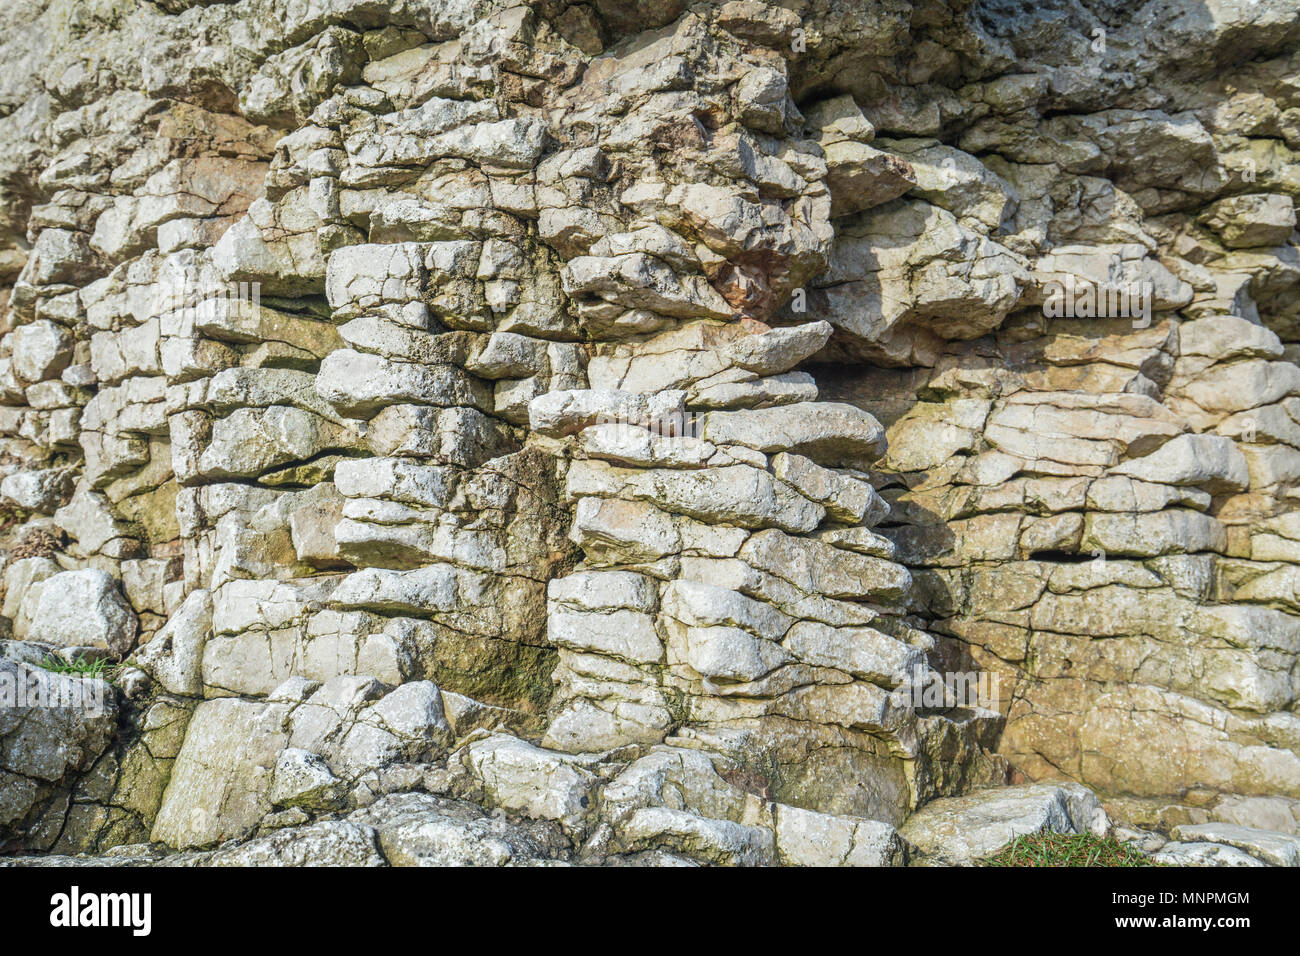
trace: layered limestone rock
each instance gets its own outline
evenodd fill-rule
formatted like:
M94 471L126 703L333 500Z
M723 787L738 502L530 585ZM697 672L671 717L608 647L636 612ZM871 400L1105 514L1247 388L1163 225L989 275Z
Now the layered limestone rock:
M19 848L143 863L892 865L971 862L1029 831L1110 832L1111 820L1171 835L1170 860L1290 862L1300 818L1300 525L1293 516L1300 473L1299 8L1291 1L1153 4L1100 14L1068 0L1041 9L994 2L931 8L834 0L686 3L312 0L79 6L62 0L23 0L0 56L0 306L0 462L6 671L24 682L101 690L108 703L96 717L0 704L0 837Z

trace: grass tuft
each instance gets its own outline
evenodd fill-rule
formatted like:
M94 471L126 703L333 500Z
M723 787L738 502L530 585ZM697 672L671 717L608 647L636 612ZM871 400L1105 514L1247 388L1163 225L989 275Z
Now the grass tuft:
M1113 838L1099 838L1091 834L1072 834L1042 833L1028 836L1020 836L991 856L982 861L983 865L997 867L1138 867L1157 866L1150 857L1133 847L1119 842Z
M117 676L120 666L105 658L90 658L84 655L79 655L70 662L56 657L48 657L37 665L44 669L55 673L99 679L112 683Z

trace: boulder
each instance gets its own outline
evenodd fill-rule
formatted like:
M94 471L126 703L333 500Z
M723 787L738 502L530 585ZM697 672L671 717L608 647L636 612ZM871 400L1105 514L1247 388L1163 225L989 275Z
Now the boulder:
M1085 787L1073 783L1059 784L1044 783L978 791L965 796L935 800L915 812L899 830L899 837L908 844L920 860L933 865L969 865L993 854L1019 837L1048 833L1104 833L1108 826L1106 814L1095 795Z
M59 572L44 581L39 602L31 615L29 639L59 646L100 648L117 657L125 655L133 646L139 626L137 616L124 597L118 585L106 571L95 569Z

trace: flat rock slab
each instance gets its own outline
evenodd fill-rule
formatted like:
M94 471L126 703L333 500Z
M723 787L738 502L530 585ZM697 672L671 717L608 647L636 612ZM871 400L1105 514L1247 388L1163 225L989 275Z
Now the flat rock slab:
M1214 867L1262 867L1267 865L1244 851L1222 844L1206 842L1168 843L1152 857L1154 863L1172 866Z
M1274 831L1218 822L1201 824L1174 827L1172 834L1175 840L1190 843L1211 843L1234 847L1270 865L1291 867L1300 866L1300 836Z

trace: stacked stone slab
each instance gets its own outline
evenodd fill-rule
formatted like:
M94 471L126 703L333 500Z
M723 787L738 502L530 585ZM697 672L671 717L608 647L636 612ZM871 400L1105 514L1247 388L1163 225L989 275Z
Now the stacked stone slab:
M875 215L838 221L831 268L812 298L834 311L842 336L837 357L863 356L888 367L865 372L826 365L814 370L825 395L869 409L888 425L886 535L914 576L919 609L939 637L946 669L1000 672L1007 724L998 749L1031 778L1075 778L1110 796L1109 807L1128 819L1160 827L1213 820L1293 831L1300 781L1296 731L1296 605L1290 591L1289 515L1294 506L1294 315L1297 286L1292 133L1273 143L1258 119L1290 101L1276 84L1295 71L1294 57L1275 51L1209 80L1171 75L1161 110L1084 108L1066 119L1035 116L1053 74L978 82L961 93L972 115L939 131L887 107L864 111L913 165L919 187ZM1078 292L1146 288L1145 311L1079 305ZM983 272L987 242L1017 263L1014 289ZM1230 88L1237 76L1250 76L1266 91L1250 107ZM1142 144L1129 137L1142 124Z
M557 691L543 745L574 753L665 741L724 752L750 771L773 796L798 805L896 820L934 787L951 786L947 770L930 765L934 741L949 734L977 754L991 715L955 725L945 719L918 722L916 690L932 683L926 654L933 642L901 619L912 578L893 558L893 545L869 529L888 511L863 470L880 454L882 430L875 420L851 406L809 402L702 412L677 389L653 394L593 390L551 393L532 402L534 432L564 441L573 457L566 470L565 499L574 514L570 535L585 557L574 573L550 582L549 638L560 650ZM764 337L793 363L800 353L786 344L798 336L815 350L830 328L774 331L739 339L753 354L764 350ZM851 793L824 780L855 777ZM659 372L670 374L672 356L659 353Z
M61 118L60 132L42 144L40 158L32 155L35 195L20 188L7 194L16 215L37 198L25 223L31 251L6 296L5 350L4 499L19 520L5 572L6 608L21 659L121 657L159 631L185 598L186 533L182 483L193 477L175 466L174 411L184 411L174 390L247 360L233 349L205 340L193 324L193 306L213 287L195 250L209 244L247 208L264 180L275 134L246 120L159 95L121 90L99 99L70 90L42 107ZM94 846L138 839L147 833L188 715L183 702L164 696L122 713L123 734L101 734L77 759L89 775L58 780L37 799L7 808L5 823L36 827L35 845Z
M1297 618L1287 587L1286 478L1264 463L1285 461L1291 447L1278 437L1293 365L1275 359L1283 350L1273 332L1236 316L1206 315L1191 321L1164 318L1145 334L1074 325L1076 342L1006 334L996 344L1005 357L977 381L943 388L944 401L918 402L892 424L889 460L904 483L885 490L896 526L885 530L916 575L954 664L964 659L1005 675L1009 708L1002 748L1026 772L1042 776L1064 771L1105 792L1143 797L1144 814L1163 812L1175 821L1190 810L1162 809L1161 797L1192 784L1191 809L1216 804L1224 793L1249 795L1265 810L1270 798L1295 798L1300 780L1292 736ZM1115 369L1110 389L1087 396L1056 390L1059 380L1076 375L1072 358L1122 336L1127 352L1124 370ZM1118 390L1143 367L1165 367L1166 385L1146 393ZM1049 368L1041 371L1019 357L1052 349Z

